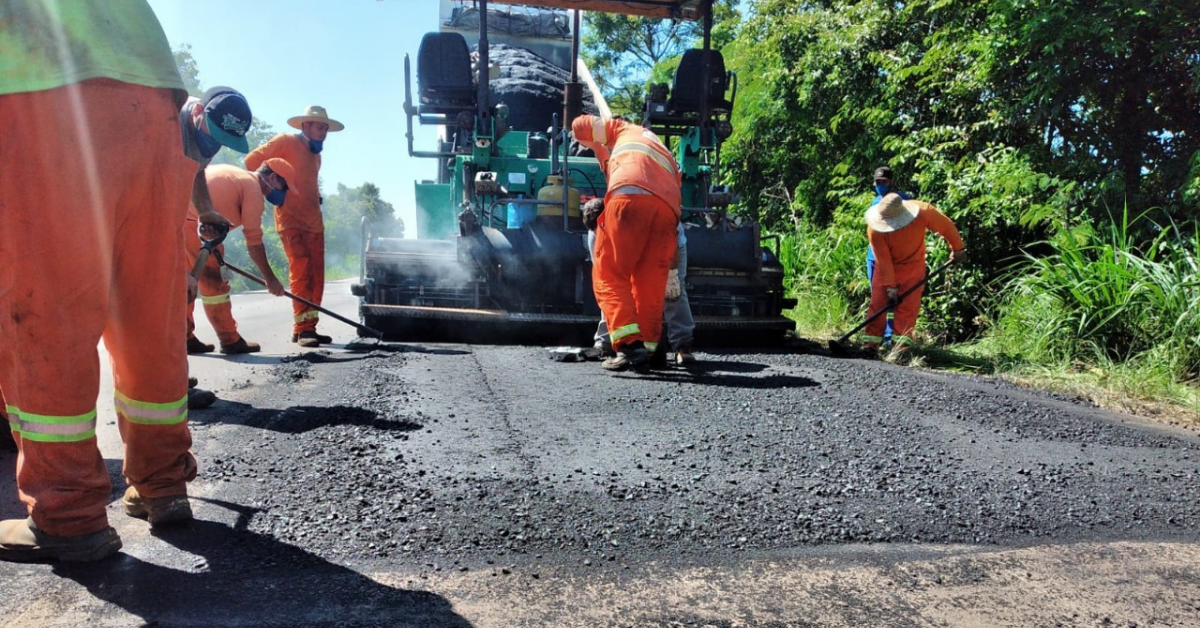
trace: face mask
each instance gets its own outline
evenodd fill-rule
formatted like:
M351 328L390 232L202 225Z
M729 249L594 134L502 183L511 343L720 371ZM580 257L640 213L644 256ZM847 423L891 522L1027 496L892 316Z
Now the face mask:
M210 158L216 154L221 149L222 145L214 137L197 128L195 132L197 146L201 155L205 158Z
M310 151L314 154L319 154L323 147L323 140L321 141L309 139L301 133L300 136L308 141Z
M274 189L265 196L266 201L275 206L281 206L284 202L287 190L281 189Z
M886 184L875 184L874 188L878 195L883 196L887 194L890 190L890 186Z

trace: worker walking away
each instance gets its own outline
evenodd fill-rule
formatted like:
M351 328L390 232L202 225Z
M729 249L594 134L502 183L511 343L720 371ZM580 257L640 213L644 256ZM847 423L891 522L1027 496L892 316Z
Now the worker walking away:
M324 228L318 180L323 144L328 133L344 130L343 124L329 117L323 107L314 105L308 107L303 115L292 117L286 122L301 132L297 134L278 134L246 156L245 162L247 169L256 170L268 159L279 158L289 162L295 173L295 180L289 180L290 191L284 203L275 210L275 223L289 263L289 282L290 292L317 305L322 303L325 277L325 251ZM303 347L314 347L332 342L332 338L318 333L319 311L294 299L293 304L294 319L292 341Z
M575 118L571 126L575 139L595 153L608 182L602 211L596 219L593 273L594 290L616 354L602 363L603 368L612 371L634 370L644 372L649 369L650 355L656 350L662 327L663 307L671 268L676 252L676 240L681 208L681 173L672 155L651 130L625 121L586 115Z
M270 265L263 242L262 217L265 201L277 206L282 205L288 190L288 179L295 179L295 172L284 159L275 158L264 161L253 173L231 165L211 165L205 171L208 189L215 210L229 221L231 230L241 226L250 258L254 262L272 295L283 296L284 289ZM257 352L261 350L260 344L246 341L239 333L232 312L229 283L223 277L219 261L215 255L210 255L198 278L198 291L206 315L218 337L222 354L238 354ZM184 229L185 251L190 269L196 263L201 244L195 207L189 207ZM188 346L201 342L194 335L194 301L188 301ZM224 254L224 244L216 246L217 253Z
M875 280L872 284L870 311L875 312L887 306L893 307L895 311L892 354L901 359L912 346L912 335L919 313L924 286L920 285L926 276L926 253L925 236L927 231L932 231L944 238L951 248L951 260L957 264L966 258L964 244L956 227L950 219L928 203L903 199L899 194L892 192L883 196L880 202L870 207L865 214L869 242L876 255ZM877 355L883 336L886 320L877 317L866 326L862 350L869 355ZM917 286L902 302L898 300L899 294Z
M122 542L105 515L112 486L96 438L100 369L97 343L102 339L111 357L118 428L124 442L123 473L136 500L126 500L126 513L148 517L152 525L191 518L186 483L197 475L186 411L187 358L180 333L187 323L181 233L192 177L181 165L179 112L186 94L166 38L146 0L7 0L0 9L0 228L0 369L0 385L18 449L15 483L29 517L0 522L0 561L94 561L118 552ZM201 132L211 139L219 126L249 124L249 120L205 119Z
M678 365L685 366L696 363L693 351L693 335L695 324L686 292L686 273L687 261L686 236L682 221L677 227L677 253L671 269L675 279L668 275L668 286L664 308L664 325L666 332L666 338L671 348L673 362ZM608 330L607 323L602 314L594 336L594 346L584 352L587 359L601 359L615 356ZM595 230L589 230L588 239L589 254L594 250ZM602 211L602 207L593 207L588 213L593 213L598 216ZM602 204L603 199L594 199L588 202ZM672 289L672 285L678 285L678 293Z

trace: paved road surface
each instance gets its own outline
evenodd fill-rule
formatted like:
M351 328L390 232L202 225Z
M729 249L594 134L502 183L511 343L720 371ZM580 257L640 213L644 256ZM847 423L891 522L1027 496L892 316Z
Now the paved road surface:
M191 417L202 474L192 486L197 522L154 534L110 505L110 519L126 543L120 557L94 565L1 565L0 626L714 626L1200 626L1200 459L1195 435L992 381L791 352L701 352L702 366L641 377L607 375L593 363L557 363L536 347L393 343L371 351L301 350L288 342L290 307L262 293L234 296L245 337L264 344L264 353L238 357L192 356L192 370L222 401ZM10 454L0 456L0 515L17 516ZM120 441L111 422L101 425L101 445L120 495ZM334 284L325 305L354 317L347 284ZM356 337L352 328L327 320L321 327L341 344ZM111 387L101 391L101 416L111 417Z

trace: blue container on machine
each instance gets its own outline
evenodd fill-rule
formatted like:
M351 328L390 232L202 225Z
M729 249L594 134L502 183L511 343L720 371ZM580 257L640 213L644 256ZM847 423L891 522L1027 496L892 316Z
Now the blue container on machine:
M512 229L519 229L525 224L533 220L536 215L536 208L533 204L519 203L508 203L507 208L507 228ZM518 198L523 199L523 196Z

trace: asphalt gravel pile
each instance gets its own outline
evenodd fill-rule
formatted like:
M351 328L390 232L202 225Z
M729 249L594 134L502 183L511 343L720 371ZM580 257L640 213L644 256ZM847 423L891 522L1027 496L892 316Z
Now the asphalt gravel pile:
M983 378L929 373L875 362L786 353L701 353L698 367L612 377L595 363L557 363L538 347L447 347L373 352L352 360L297 360L274 367L271 382L279 408L256 408L230 420L244 444L202 461L201 482L217 483L255 510L249 529L337 560L403 560L436 569L489 569L502 574L519 557L589 564L635 562L649 556L704 556L719 552L746 553L834 543L913 542L1019 545L1042 541L1194 538L1200 519L1200 454L1194 434L1130 423L1083 404Z
M546 59L525 49L501 44L489 45L489 62L500 68L500 76L489 81L493 103L505 103L509 109L508 125L515 130L545 133L550 127L555 113L561 118L563 114L563 96L564 84L571 78L568 70L557 67ZM584 112L596 114L596 108L589 92L584 89Z

